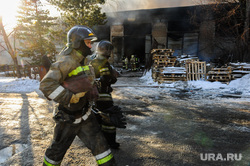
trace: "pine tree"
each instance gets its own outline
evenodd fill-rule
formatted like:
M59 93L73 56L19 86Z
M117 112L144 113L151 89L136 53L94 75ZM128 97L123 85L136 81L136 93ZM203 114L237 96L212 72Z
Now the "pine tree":
M49 11L47 10L43 10L40 0L22 0L21 2L21 6L19 6L18 17L17 15L18 20L17 29L17 39L19 39L20 44L20 48L18 49L20 57L27 57L31 59L31 64L40 64L41 62L41 57L46 54L50 54L54 55L55 53L55 46L52 42L50 32L50 27L55 24L52 22L56 19L54 18L49 16Z
M106 23L106 14L101 12L101 9L100 4L104 4L106 0L46 0L51 4L56 6L60 9L62 17L65 23L66 28L67 30L76 25L85 25L91 27L95 25L102 25Z

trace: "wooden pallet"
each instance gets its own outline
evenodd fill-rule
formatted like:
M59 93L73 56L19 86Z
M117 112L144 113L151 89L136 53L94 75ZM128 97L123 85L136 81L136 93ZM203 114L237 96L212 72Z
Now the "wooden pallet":
M180 81L186 81L186 77L159 77L157 81L159 83L171 82Z
M219 76L221 75L215 75L217 76L212 75L211 78L211 80L231 80L231 75L223 75Z
M166 73L181 74L186 74L186 69L183 67L167 67L159 69L160 72L162 73Z
M176 62L176 58L171 59L159 60L154 60L154 62L153 66L156 67L160 68L167 67L173 67L174 66Z
M232 73L232 71L209 71L208 74L211 75L227 75Z
M186 80L186 69L184 68L182 68L181 72L179 67L174 67L176 63L176 57L172 56L174 51L171 49L153 49L151 52L152 55L153 53L153 64L152 77L154 80L155 81L161 83L171 81L182 81Z
M182 67L167 67L159 69L158 76L158 80L156 80L160 83L172 81L186 81L186 69Z
M170 56L159 54L154 54L153 56L153 60L161 60L159 59L165 60L169 58Z
M164 63L175 63L176 62L176 58L170 58L172 59L168 58L166 59L158 59L156 60L155 58L154 62L155 64Z
M240 78L247 74L250 74L250 64L248 63L230 63L230 64L233 68L232 75L231 73L232 77L232 80Z
M221 82L230 82L232 79L232 74L231 76L233 68L230 66L226 68L214 68L210 71L209 71L207 75L208 77L208 79L207 80L212 82L216 81Z
M206 62L194 61L194 60L192 61L187 61L185 62L185 66L187 73L187 80L206 80Z
M182 74L168 73L161 73L160 72L159 77L166 77L166 78L170 77L174 78L181 77L186 77L186 74Z
M232 80L230 79L208 79L210 78L206 79L211 82L219 82L228 83Z
M177 58L175 57L170 55L160 54L153 54L153 58L154 60L157 59L157 60L160 59L168 59Z
M151 54L156 54L169 55L169 56L173 55L173 52L175 52L171 49L153 49L152 51L151 49Z
M249 71L250 73L250 66L239 66L241 67L234 68L234 70L247 71Z

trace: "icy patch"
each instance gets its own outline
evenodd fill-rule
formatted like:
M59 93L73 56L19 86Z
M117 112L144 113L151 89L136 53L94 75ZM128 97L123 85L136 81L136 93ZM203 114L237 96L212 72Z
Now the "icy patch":
M230 124L227 126L222 128L222 130L225 130L223 131L231 129L232 130L236 130L242 132L246 132L250 133L250 128L243 126L239 126L234 124Z
M137 126L133 125L131 126L127 126L128 131L129 130L136 131L138 129Z
M16 154L20 152L21 152L29 146L26 144L12 144L12 145L1 150L0 151L0 164L4 163L7 160Z
M250 128L242 126L233 126L235 130L237 130L243 132L250 132Z
M157 135L163 133L160 131L150 131L148 132L152 135Z

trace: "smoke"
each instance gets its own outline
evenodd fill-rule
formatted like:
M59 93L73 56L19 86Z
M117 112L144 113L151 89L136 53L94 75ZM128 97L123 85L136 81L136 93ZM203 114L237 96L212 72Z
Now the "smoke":
M116 25L123 24L124 20L131 21L136 20L137 15L136 12L130 12L128 11L135 10L151 9L164 8L181 7L185 6L189 6L200 5L206 1L212 1L210 0L106 0L105 4L101 6L102 10L102 12L105 12L108 16L109 18L113 18L114 23L112 24L118 24ZM126 15L120 15L115 12L119 12L121 11L126 11ZM147 16L144 17L147 18Z
M200 0L142 0L107 0L105 5L103 7L103 11L106 12L114 12L118 11L135 10L146 9L163 8L173 7L188 6L197 5Z

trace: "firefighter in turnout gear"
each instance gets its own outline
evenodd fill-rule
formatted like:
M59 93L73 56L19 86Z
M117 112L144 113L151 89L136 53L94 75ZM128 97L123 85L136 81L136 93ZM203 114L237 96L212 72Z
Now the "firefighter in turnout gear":
M126 69L125 61L125 57L123 57L122 60L122 68L125 69Z
M92 65L95 71L95 75L98 80L98 85L99 97L97 101L96 102L96 108L100 111L104 113L113 114L117 120L117 123L115 124L109 121L107 121L98 114L97 115L104 135L108 142L111 148L117 149L120 145L120 144L116 142L116 127L123 128L125 128L126 122L125 123L125 118L122 114L120 107L116 106L114 106L114 103L111 94L112 91L111 84L113 84L117 81L118 73L109 63L108 60L111 55L112 49L113 51L113 46L111 42L105 40L101 40L97 45L96 52L97 55L95 59L90 62L90 65Z
M78 25L71 28L67 35L67 45L59 54L60 58L56 62L52 64L49 71L42 80L40 84L40 89L47 98L57 103L57 105L55 109L53 118L56 123L52 143L46 150L44 158L43 165L52 166L60 166L66 152L72 143L77 135L95 157L98 165L105 166L115 166L115 161L105 138L102 133L100 126L94 114L91 110L91 103L98 99L98 92L96 87L94 84L94 70L89 66L83 64L85 57L91 54L91 41L96 40L96 36L90 28Z
M127 56L124 61L125 61L125 69L128 70L129 64L129 60Z
M134 71L138 70L136 68L136 57L133 55L131 55L130 62L131 66L131 70Z

